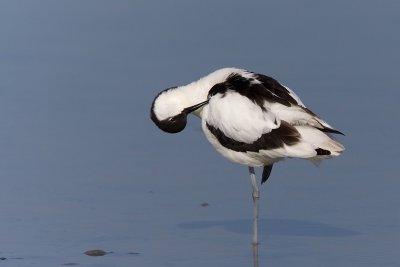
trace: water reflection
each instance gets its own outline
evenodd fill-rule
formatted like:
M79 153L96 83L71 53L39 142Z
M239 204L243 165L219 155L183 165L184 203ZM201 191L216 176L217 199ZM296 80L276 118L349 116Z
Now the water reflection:
M282 219L272 218L270 219L260 219L259 222L263 231L259 232L260 237L265 240L267 236L275 235L286 236L324 237L326 238L335 237L348 237L363 234L360 232L328 224L312 221L289 219ZM249 240L252 233L252 220L215 220L213 221L197 221L185 222L178 224L178 227L185 229L193 229L193 230L217 227L229 232L249 235ZM259 245L252 244L253 267L259 267Z
M259 219L259 225L264 226L265 230L260 233L259 234L265 238L268 235L302 236L317 237L344 237L362 234L359 232L323 223L312 221L289 219L270 219ZM185 229L201 229L213 227L218 227L231 232L252 235L252 220L217 220L215 221L196 221L180 223L178 226Z
M252 247L252 251L253 255L252 253L253 259L253 267L259 267L259 243L254 244L253 242Z

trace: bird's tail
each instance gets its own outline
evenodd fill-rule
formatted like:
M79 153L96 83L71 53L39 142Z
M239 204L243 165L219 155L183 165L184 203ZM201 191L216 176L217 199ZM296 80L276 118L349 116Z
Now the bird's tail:
M307 143L312 146L315 151L314 156L306 158L317 164L323 159L329 158L333 156L339 156L345 149L343 145L337 141L333 139L332 135L328 133L325 133L320 130L313 127L307 126L295 126L300 133L302 142Z

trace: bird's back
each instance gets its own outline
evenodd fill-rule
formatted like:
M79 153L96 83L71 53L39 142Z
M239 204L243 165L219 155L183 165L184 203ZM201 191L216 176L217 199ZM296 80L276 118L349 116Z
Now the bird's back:
M270 77L241 70L232 72L224 81L213 86L209 92L209 104L203 108L201 113L203 129L207 138L211 143L222 155L235 162L251 166L268 165L287 157L293 157L317 160L339 155L344 149L342 145L331 138L330 133L340 133L306 107L297 95L291 90Z

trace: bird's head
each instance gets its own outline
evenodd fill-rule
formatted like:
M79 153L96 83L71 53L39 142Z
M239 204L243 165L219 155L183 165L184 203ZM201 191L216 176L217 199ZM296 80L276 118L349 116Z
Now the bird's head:
M181 131L185 128L187 121L187 115L208 103L208 100L197 104L185 107L184 103L189 102L184 100L190 96L179 94L175 89L178 87L173 87L165 90L159 93L155 98L152 104L151 108L151 112L150 116L153 122L162 130L169 133L177 133Z

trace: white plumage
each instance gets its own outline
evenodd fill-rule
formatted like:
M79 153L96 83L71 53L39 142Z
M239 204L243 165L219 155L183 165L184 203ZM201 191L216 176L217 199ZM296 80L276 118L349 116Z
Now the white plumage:
M344 148L340 143L331 138L331 134L342 134L307 108L294 92L271 77L236 68L225 68L216 71L196 81L184 86L174 87L165 90L158 94L154 100L151 109L151 117L154 123L161 129L170 133L176 133L181 131L185 128L187 115L191 113L201 118L202 128L207 139L220 154L232 161L249 167L253 188L254 210L254 230L253 243L257 245L257 225L259 192L254 173L253 167L264 166L262 177L262 182L267 181L274 163L285 158L302 158L317 162L323 159L340 155Z
M235 162L253 167L272 164L287 157L308 159L316 162L321 159L339 155L345 149L342 145L330 137L327 133L340 133L319 117L306 108L302 101L292 90L269 77L241 69L231 68L225 68L216 71L190 84L165 90L158 95L152 104L152 117L157 125L162 121L182 113L184 109L201 103L205 105L191 112L201 118L203 131L211 144L225 157ZM275 141L283 143L279 146L259 146L257 151L242 149L235 150L225 145L212 133L207 125L214 127L226 137L235 141L250 144L281 127L282 121L289 127L290 134L298 134L297 142L291 143L285 142L285 138ZM253 94L250 90L256 86L258 91ZM278 88L268 88L269 83ZM222 88L213 90L221 84ZM275 135L274 138L283 138ZM244 89L240 87L248 86Z

